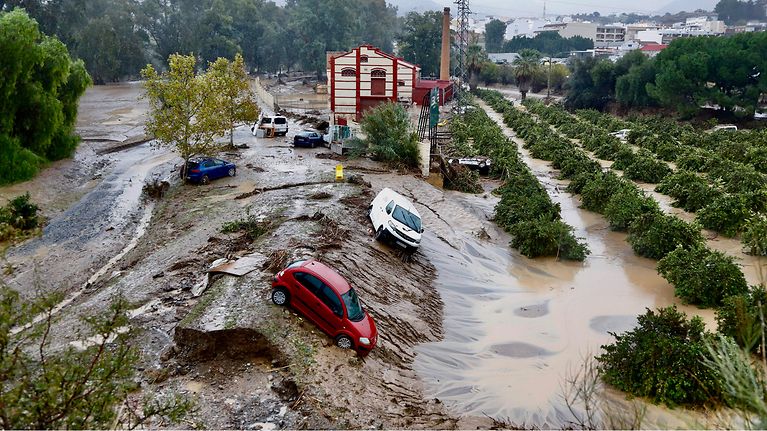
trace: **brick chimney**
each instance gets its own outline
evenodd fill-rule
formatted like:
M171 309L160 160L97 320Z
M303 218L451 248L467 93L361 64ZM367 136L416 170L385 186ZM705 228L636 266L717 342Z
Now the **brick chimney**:
M442 31L440 65L440 71L439 80L450 80L450 7L445 7L443 11Z

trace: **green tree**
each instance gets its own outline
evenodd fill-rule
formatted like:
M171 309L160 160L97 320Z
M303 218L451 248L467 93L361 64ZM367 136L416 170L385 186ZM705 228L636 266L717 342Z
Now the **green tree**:
M765 18L765 3L762 1L755 2L751 0L747 1L731 0L720 0L715 6L714 11L718 16L718 18L722 20L728 25L743 24L747 21L751 20L758 21L763 21Z
M655 62L648 60L638 65L632 66L627 74L617 78L615 93L616 100L622 105L628 107L644 107L657 105L656 100L647 93L647 86L655 81L656 77Z
M567 83L567 94L565 100L565 106L569 109L603 109L610 99L610 95L614 88L615 81L613 72L614 64L608 60L598 60L594 58L588 58L583 60L579 60L575 62L572 73Z
M361 127L366 136L368 147L374 158L396 166L403 165L409 168L417 168L420 161L417 133L412 130L410 121L407 112L401 105L389 102L377 106L366 113L362 120Z
M55 319L53 310L61 298L56 296L41 298L31 303L20 300L19 294L5 286L0 286L0 402L0 424L5 429L62 429L133 428L155 417L161 416L175 422L182 418L192 407L191 401L178 397L146 397L138 411L126 402L121 410L115 407L125 402L129 393L136 389L134 371L139 359L138 352L130 343L133 332L124 330L129 326L126 301L119 297L114 299L109 309L99 315L84 318L88 330L78 334L81 346L70 345L55 349L51 346L51 332ZM41 316L40 322L34 320L35 316Z
M410 12L405 18L402 32L398 39L398 52L404 59L421 67L423 76L438 76L440 65L441 35L441 29L442 13L435 11L429 11L422 14L415 12Z
M514 60L513 65L515 78L521 95L522 101L526 99L527 92L530 90L537 72L540 67L540 52L533 50L525 49L520 52L520 57Z
M485 45L487 53L492 53L501 52L503 48L503 43L507 25L503 22L497 19L493 19L485 25Z
M77 109L77 101L91 82L82 61L72 61L66 47L58 39L41 34L36 23L22 10L18 9L0 16L0 74L3 78L0 82L0 184L29 179L46 160L57 160L72 155L78 142L74 132Z
M219 58L209 66L208 72L216 87L215 93L219 97L220 110L229 127L230 146L234 147L233 135L235 126L242 123L255 121L258 117L259 111L245 68L243 57L238 53L232 62L225 58Z
M145 126L146 133L154 137L159 145L170 147L178 151L184 162L185 168L190 158L196 155L210 155L219 148L214 139L228 131L231 125L222 113L217 92L219 88L214 79L214 74L196 74L196 61L194 57L175 54L169 57L169 71L159 74L150 64L142 70L142 76L145 80L146 95L150 105L149 118Z
M517 36L505 42L503 48L503 52L519 52L524 49L534 49L546 56L567 57L570 51L581 51L595 48L592 40L578 36L574 36L569 38L563 38L556 32L550 32L542 32L532 38L525 36Z
M655 82L647 86L648 93L655 98L663 105L673 108L683 114L695 115L705 104L716 105L739 117L753 116L761 94L767 92L767 74L759 72L767 69L767 32L738 34L727 38L715 37L683 38L674 41L655 58L657 74Z
M704 342L708 335L703 322L698 315L687 321L686 315L673 306L655 311L649 310L643 315L638 316L638 325L632 330L619 335L613 334L616 342L602 346L604 353L596 357L606 382L634 396L645 396L656 402L660 402L671 406L680 405L702 405L710 400L721 399L721 389L718 383L717 374L703 364L708 357Z

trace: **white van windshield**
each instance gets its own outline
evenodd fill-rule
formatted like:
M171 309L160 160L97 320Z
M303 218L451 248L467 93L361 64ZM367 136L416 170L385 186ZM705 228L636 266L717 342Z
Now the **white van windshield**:
M392 216L394 219L402 223L417 232L420 232L421 228L421 219L414 214L397 205L394 209Z

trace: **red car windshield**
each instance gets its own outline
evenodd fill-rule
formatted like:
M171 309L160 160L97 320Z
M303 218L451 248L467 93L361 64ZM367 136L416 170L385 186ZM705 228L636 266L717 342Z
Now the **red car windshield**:
M364 317L364 312L359 302L359 299L354 288L349 288L351 289L342 295L341 295L347 310L349 320L356 322L361 321Z

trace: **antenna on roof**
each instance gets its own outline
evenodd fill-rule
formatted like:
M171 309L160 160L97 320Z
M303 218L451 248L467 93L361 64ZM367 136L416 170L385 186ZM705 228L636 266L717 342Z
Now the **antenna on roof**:
M543 5L543 19L545 22L546 18L546 4L545 0L544 0Z

